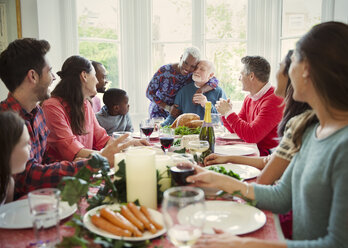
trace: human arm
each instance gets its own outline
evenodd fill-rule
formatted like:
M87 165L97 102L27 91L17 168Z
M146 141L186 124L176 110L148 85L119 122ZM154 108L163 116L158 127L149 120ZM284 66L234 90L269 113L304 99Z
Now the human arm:
M126 119L127 123L126 126L126 130L124 131L134 132L134 130L131 120L129 113L126 114Z
M264 157L258 157L238 156L234 156L222 155L214 154L215 153L208 155L204 160L204 165L206 166L214 164L233 163L249 165L260 169L264 168L265 164L265 160Z
M160 89L162 84L162 81L163 73L168 70L164 67L166 66L162 66L154 75L148 85L146 92L146 96L150 101L155 103L161 108L167 111L171 110L170 109L170 106L163 102L163 99L160 98L157 93Z
M257 116L256 114L252 121L247 121L247 118L244 119L244 112L248 112L245 108L241 110L240 114L232 113L225 117L226 121L228 124L240 138L249 143L258 143L268 135L278 124L282 117L283 110L283 106L281 106L281 100L274 96L263 100L254 110L249 110L248 116L252 114L250 111L257 111ZM242 107L245 107L244 103Z
M234 178L215 172L206 169L196 165L192 165L195 169L195 175L187 177L186 181L193 184L191 185L193 186L213 188L217 188L231 194L237 191L240 191L242 195L246 197L251 200L254 200L254 193L253 186L247 183L242 182Z
M257 178L256 183L261 184L272 184L281 177L288 165L289 165L290 161L282 158L276 155L277 154L272 154L270 158L270 159L261 172L261 173Z

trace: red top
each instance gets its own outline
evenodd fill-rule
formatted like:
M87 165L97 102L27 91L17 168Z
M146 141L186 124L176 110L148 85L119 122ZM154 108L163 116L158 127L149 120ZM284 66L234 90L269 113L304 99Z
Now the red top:
M47 126L50 131L47 142L48 142L48 147L47 152L50 157L57 160L65 160L72 161L78 152L83 148L97 150L101 150L110 139L105 130L99 124L96 118L89 100L84 100L85 120L85 129L88 134L80 135L75 135L72 130L70 123L70 118L68 112L70 109L66 102L65 102L60 98L52 97L43 103L43 111L46 118Z
M277 146L278 144L277 128L278 124L282 118L284 106L282 98L279 97L274 94L274 89L272 86L259 100L253 101L248 95L244 100L241 111L238 115L236 113L232 113L226 118L222 117L224 125L231 133L236 133L240 138L249 143L256 143L260 151L260 155L263 156L270 154L268 150Z

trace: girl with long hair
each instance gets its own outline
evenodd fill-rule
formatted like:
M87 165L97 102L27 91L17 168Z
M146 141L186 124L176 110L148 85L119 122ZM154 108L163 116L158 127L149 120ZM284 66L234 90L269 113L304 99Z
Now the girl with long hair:
M29 158L30 150L29 139L29 135L23 119L17 114L11 111L0 112L0 182L0 204L7 202L13 201L14 185L14 180L13 176L18 173L23 172L25 169L26 163Z

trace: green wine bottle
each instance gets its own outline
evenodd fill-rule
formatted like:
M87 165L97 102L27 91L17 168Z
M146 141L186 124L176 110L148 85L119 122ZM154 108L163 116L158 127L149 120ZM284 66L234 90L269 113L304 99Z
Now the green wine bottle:
M205 140L209 142L209 148L207 151L203 152L202 156L203 158L212 153L214 153L215 143L215 137L214 130L212 125L211 116L211 111L212 105L210 101L207 101L205 105L205 110L204 121L199 135L199 139L201 140Z

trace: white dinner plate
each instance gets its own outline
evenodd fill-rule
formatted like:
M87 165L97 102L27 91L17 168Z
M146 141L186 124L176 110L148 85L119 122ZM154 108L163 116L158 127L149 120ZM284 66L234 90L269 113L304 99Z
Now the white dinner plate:
M242 178L240 179L246 180L254 178L258 176L261 172L260 170L254 167L246 165L238 164L233 164L227 163L229 164L218 164L205 167L205 168L209 169L211 167L215 167L222 166L227 170L231 170L235 173L240 174L238 175Z
M220 135L219 134L218 138L229 140L238 140L241 138L235 133L224 133Z
M111 205L105 205L99 206L90 210L84 215L83 220L85 227L92 232L99 235L109 238L128 241L142 241L152 239L158 237L162 235L166 232L165 227L161 230L157 231L157 233L153 234L152 233L148 231L144 232L142 237L123 237L114 235L101 229L97 227L91 222L90 217L91 216L99 213L99 209L106 207L111 210L120 210L120 204L115 204ZM164 227L164 225L162 214L158 211L148 208L149 211L153 219Z
M153 132L150 136L151 139L159 138L159 132ZM133 134L132 132L132 137L135 138L141 138L141 136L140 132L134 132ZM147 137L143 134L142 133L142 138L146 139L145 138Z
M215 153L223 155L232 155L236 156L249 155L257 152L254 148L241 144L236 144L234 145L227 145L215 146Z
M28 199L22 199L24 200L19 200L3 205L0 209L0 228L12 229L33 228L30 212ZM61 201L59 208L60 220L64 219L73 214L77 209L76 204L71 206L66 202ZM49 227L48 225L44 227Z
M226 232L230 233L234 235L239 235L249 233L259 229L266 223L266 217L264 213L258 209L254 207L245 204L228 201L206 201L206 212L205 210L206 219L203 232L209 234L214 234L213 228L220 229ZM178 217L180 222L184 222L185 216L193 215L193 208L189 207L182 209Z

